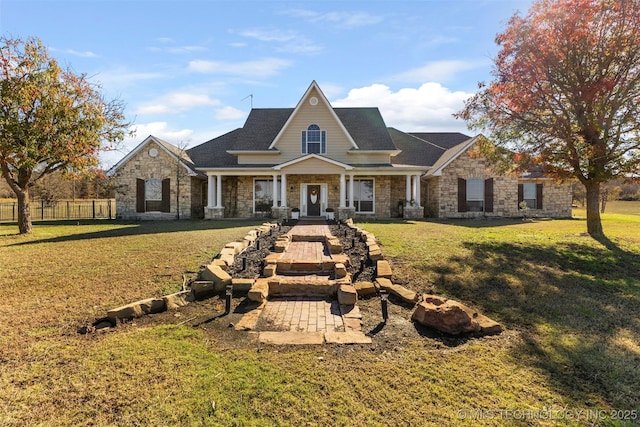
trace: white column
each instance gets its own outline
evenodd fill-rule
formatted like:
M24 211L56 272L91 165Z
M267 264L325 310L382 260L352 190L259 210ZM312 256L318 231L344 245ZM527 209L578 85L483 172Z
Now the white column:
M281 198L281 206L286 208L287 204L287 185L286 174L283 173L281 176L281 192L280 190Z
M406 177L406 196L405 198L407 202L411 200L411 186L412 188L411 181L411 177L412 176L408 175Z
M349 175L349 199L348 206L346 207L350 208L354 207L354 179L353 175Z
M214 206L215 196L215 185L214 175L208 175L207 199L207 207L212 209L215 205Z
M416 179L415 184L415 189L416 195L415 199L417 207L421 207L421 176L416 174L415 179Z
M340 174L340 204L339 208L345 208L346 206L346 183L345 174Z
M277 180L278 176L274 173L272 176L273 181L272 184L272 199L273 197L272 207L275 208L277 207L278 197L278 189Z
M216 182L217 180L216 187L216 208L221 208L222 206L222 201L221 203L222 197L222 177L220 174L216 175Z

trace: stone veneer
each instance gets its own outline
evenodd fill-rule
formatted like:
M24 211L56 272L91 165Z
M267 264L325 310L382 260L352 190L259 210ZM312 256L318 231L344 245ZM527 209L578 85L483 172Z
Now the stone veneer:
M385 176L375 177L375 213L355 214L353 208L339 209L340 190L340 176L336 174L321 174L299 175L287 175L287 210L280 208L276 209L274 218L282 218L285 211L290 215L291 208L300 208L300 198L301 184L305 183L326 185L328 191L327 204L322 209L333 208L338 219L346 219L345 214L350 213L349 217L370 218L388 218L392 216L398 216L397 201L393 201L405 193L405 177ZM264 216L261 214L253 214L253 195L254 179L272 179L272 176L223 176L222 181L223 190L222 199L225 217L245 217ZM346 183L348 192L348 177Z
M178 188L177 182L179 173L180 184L179 186L180 200L179 217L185 219L202 216L203 195L202 193L204 178L190 177L182 166L178 167L176 160L166 152L164 148L151 141L116 172L118 187L116 191L117 218L129 220L152 219L176 219L178 212L176 200ZM165 179L170 178L170 212L136 212L136 179L151 179L149 178ZM150 157L148 153L150 148L156 148L159 154L155 157Z
M526 212L527 216L536 217L552 217L556 218L571 217L571 189L569 183L561 183L548 179L520 179L513 175L499 175L494 172L486 160L478 154L477 149L472 148L461 155L443 169L441 176L431 177L422 188L423 196L426 200L427 216L438 218L510 217L519 217L524 214L518 209L518 184L528 182L543 183L543 209L530 209ZM490 178L494 178L494 207L493 212L458 212L458 178L468 179L477 178L484 180Z

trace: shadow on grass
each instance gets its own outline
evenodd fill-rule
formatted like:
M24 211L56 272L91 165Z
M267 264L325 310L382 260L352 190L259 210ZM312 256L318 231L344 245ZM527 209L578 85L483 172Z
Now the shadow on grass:
M464 255L452 256L438 266L425 266L424 271L437 271L440 277L438 286L448 294L479 309L509 327L521 330L523 345L514 350L513 358L525 368L533 366L545 374L549 384L574 401L617 409L637 409L640 405L640 322L640 255L620 248L616 243L607 239L600 239L601 246L594 241L582 243L561 242L554 244L487 242L467 242L462 245L469 251Z
M163 221L146 221L132 222L111 220L107 221L83 220L45 221L38 222L35 227L36 233L46 227L68 227L83 226L110 227L107 229L91 232L73 233L57 237L40 239L24 236L30 240L12 242L6 246L19 246L36 244L74 241L148 234L155 234L216 229L223 229L258 225L263 223L265 219L229 219L227 220L197 220Z

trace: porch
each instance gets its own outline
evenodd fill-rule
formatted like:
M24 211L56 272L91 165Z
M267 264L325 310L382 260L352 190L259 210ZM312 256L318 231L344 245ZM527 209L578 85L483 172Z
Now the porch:
M351 173L278 174L260 175L209 174L207 185L207 201L205 209L205 218L210 219L233 218L246 218L263 216L278 219L290 219L294 217L320 217L339 220L358 217L369 218L390 218L394 217L419 218L424 216L423 200L420 182L421 175L414 172L401 175L395 174L363 174Z

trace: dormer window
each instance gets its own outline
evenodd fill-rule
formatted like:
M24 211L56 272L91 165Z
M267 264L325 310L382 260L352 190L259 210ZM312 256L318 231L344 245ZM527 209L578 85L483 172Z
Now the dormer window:
M319 126L315 124L311 124L306 131L302 131L302 145L301 149L303 154L310 154L314 153L318 154L322 154L326 153L326 131L321 130Z

